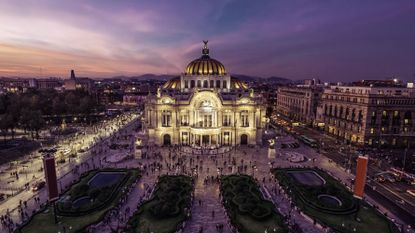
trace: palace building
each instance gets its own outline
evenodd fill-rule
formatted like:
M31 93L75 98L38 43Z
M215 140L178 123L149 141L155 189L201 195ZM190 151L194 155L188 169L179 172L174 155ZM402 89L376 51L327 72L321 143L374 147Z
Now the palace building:
M185 145L197 147L211 147L230 146L247 144L251 145L260 144L262 140L262 133L265 123L265 107L262 96L256 94L242 81L230 76L222 63L210 57L206 41L204 41L201 57L190 62L181 75L166 82L163 86L159 88L156 95L149 96L146 100L144 118L145 128L150 144L163 145Z

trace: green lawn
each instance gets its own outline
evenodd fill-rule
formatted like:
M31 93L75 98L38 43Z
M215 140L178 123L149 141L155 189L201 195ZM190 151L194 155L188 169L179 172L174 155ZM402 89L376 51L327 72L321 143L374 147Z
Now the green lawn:
M272 202L264 200L255 181L250 176L242 175L221 176L221 191L224 201L225 207L231 219L232 224L236 227L240 233L261 233L268 229L268 232L274 232L283 233L287 232L287 228L283 224L281 215L277 213Z
M104 217L107 212L115 206L122 194L120 191L123 187L127 187L133 183L141 173L137 170L131 169L129 170L118 170L121 171L126 171L128 176L126 181L124 184L117 188L114 198L106 205L102 208L100 208L86 215L78 216L58 216L58 224L55 224L53 206L49 205L44 210L39 212L34 215L30 221L19 230L16 232L29 233L52 233L63 232L63 228L65 227L67 233L83 232L83 229L90 225L98 222ZM94 171L88 174L81 179L80 182L74 185L75 186L83 183L94 175L98 171ZM71 192L72 187L69 191L67 192Z
M191 205L191 194L193 189L192 178L187 176L162 176L157 184L151 199L142 204L138 211L134 215L129 222L130 227L128 232L141 233L146 233L150 232L159 233L172 233L176 232L177 226L183 222L187 218L185 208L190 209Z
M290 191L292 197L297 206L306 214L318 222L322 223L339 232L345 233L352 232L356 229L356 232L363 233L392 233L399 232L395 225L369 205L354 198L352 193L345 188L342 184L326 173L320 170L305 168L281 169L280 168L271 170L285 190ZM298 172L311 170L316 172L326 180L326 184L321 186L308 186L302 184L286 173L292 171ZM340 208L332 205L326 205L318 200L319 194L329 194L338 197L344 204Z

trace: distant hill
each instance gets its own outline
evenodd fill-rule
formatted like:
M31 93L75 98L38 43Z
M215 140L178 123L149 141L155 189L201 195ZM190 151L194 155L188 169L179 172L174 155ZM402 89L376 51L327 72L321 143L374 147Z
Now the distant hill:
M246 82L258 82L256 81L263 82L268 82L274 84L285 84L292 83L293 81L289 79L281 77L274 76L265 78L260 77L256 76L251 76L239 74L232 74L231 76L239 79Z
M231 74L231 76L237 78L242 81L249 82L256 82L258 81L263 82L265 81L274 84L285 84L292 83L293 81L289 79L275 76L264 78L257 76L252 76L240 74ZM131 79L142 80L152 80L165 81L169 80L174 77L176 77L179 75L165 74L161 75L151 74L142 74L144 75L134 76L116 76L112 78L115 79L128 79L133 80Z
M231 74L231 76L236 78L242 81L249 82L253 82L259 80L257 79L262 79L259 77L255 76L251 76L240 74Z
M293 82L293 80L281 77L272 76L272 77L265 78L268 82L276 84L278 83L279 84L288 84Z
M117 79L127 79L134 80L132 79L143 80L151 80L166 81L172 78L178 76L176 75L165 75L147 74L142 74L144 75L134 76L117 76L112 78Z

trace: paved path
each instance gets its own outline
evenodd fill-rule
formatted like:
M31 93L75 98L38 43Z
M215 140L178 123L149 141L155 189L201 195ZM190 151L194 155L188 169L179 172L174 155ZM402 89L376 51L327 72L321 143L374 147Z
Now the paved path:
M227 223L227 217L225 214L224 209L220 201L219 194L220 192L218 183L204 184L203 180L200 176L196 181L195 190L194 203L192 209L192 214L191 219L187 222L185 227L182 233L199 233L202 228L204 233L217 233L216 225L223 224L223 233L232 233ZM214 213L212 216L212 211Z
M155 184L156 180L156 176L152 175L144 175L137 183L132 186L130 191L121 205L112 210L104 219L104 220L94 226L91 227L91 233L105 233L120 232L120 229L124 229L128 221L136 211L139 207L142 202L150 198L151 191Z

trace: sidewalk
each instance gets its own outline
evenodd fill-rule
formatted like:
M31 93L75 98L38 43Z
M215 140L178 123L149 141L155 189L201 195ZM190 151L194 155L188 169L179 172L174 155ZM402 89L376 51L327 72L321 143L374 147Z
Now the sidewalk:
M227 223L227 217L219 197L219 183L203 184L204 177L199 177L196 182L195 187L195 191L194 202L191 211L191 218L187 222L185 227L182 233L199 233L202 228L204 233L215 233L219 232L216 227L223 224L223 233L232 233Z

